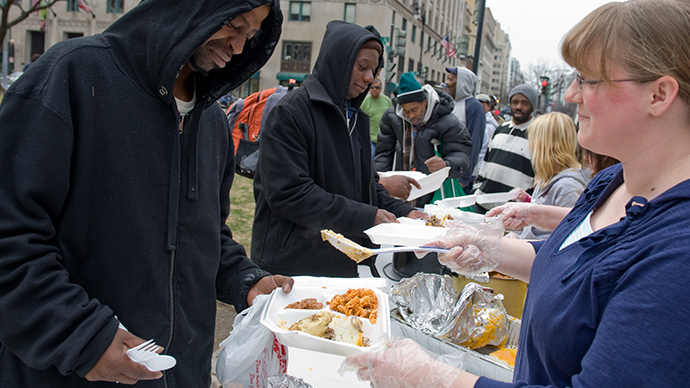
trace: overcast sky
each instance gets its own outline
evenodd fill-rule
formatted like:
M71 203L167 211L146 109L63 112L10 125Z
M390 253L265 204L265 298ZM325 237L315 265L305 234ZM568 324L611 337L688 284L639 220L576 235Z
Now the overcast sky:
M567 66L560 57L559 50L559 44L564 35L590 12L600 6L611 1L609 0L486 0L486 6L490 9L494 19L500 23L502 30L509 34L510 40L512 46L511 57L518 59L523 72L528 70L531 63L546 62L561 66Z

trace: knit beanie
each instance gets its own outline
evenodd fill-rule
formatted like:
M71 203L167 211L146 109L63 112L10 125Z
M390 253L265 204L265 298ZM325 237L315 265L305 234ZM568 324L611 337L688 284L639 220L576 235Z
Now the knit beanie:
M527 84L521 84L516 86L510 91L509 96L509 101L516 94L521 94L525 96L530 102L532 106L532 111L536 111L538 107L538 95L536 89L531 86Z
M400 105L411 102L416 102L425 100L427 97L426 92L422 88L421 84L415 79L415 75L411 72L407 72L402 74L399 81L397 100Z

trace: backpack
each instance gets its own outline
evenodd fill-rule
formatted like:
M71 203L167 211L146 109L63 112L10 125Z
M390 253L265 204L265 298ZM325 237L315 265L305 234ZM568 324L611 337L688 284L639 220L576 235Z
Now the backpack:
M228 108L226 114L231 131L235 148L235 173L253 179L258 164L260 131L264 124L268 113L286 93L294 88L294 83L288 87L280 86L259 91L254 93L243 99L239 99Z

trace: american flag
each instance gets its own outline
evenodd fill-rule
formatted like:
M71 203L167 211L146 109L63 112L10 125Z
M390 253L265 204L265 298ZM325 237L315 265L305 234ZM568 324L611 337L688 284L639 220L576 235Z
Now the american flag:
M443 48L445 49L446 55L446 56L451 58L456 56L456 50L454 46L449 40L449 36L447 35L440 43Z
M77 2L78 8L88 13L94 14L93 13L91 9L86 3L85 1L81 0L77 0Z

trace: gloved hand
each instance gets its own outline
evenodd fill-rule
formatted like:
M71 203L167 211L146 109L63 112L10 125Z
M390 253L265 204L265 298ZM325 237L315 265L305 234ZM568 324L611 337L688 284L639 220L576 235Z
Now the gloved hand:
M436 360L429 355L426 350L409 338L394 338L385 344L386 348L382 350L361 353L347 357L339 369L340 375L346 371L355 371L361 381L370 381L373 388L398 388L429 387L448 388L452 387L455 380L461 374L460 370Z
M447 233L423 244L425 246L438 246L451 249L448 253L438 253L439 262L459 274L467 276L475 276L496 269L500 261L500 240L505 232L502 222L497 218L488 218L486 222L478 225L476 227L447 220L445 225L451 228Z
M517 193L517 196L516 201L519 202L531 202L531 196L524 190L518 187L514 188L514 189L510 190L510 193Z
M535 206L529 203L509 203L492 209L486 213L485 217L489 218L497 216L502 222L506 230L520 230L529 225L537 225L538 212L534 211Z

